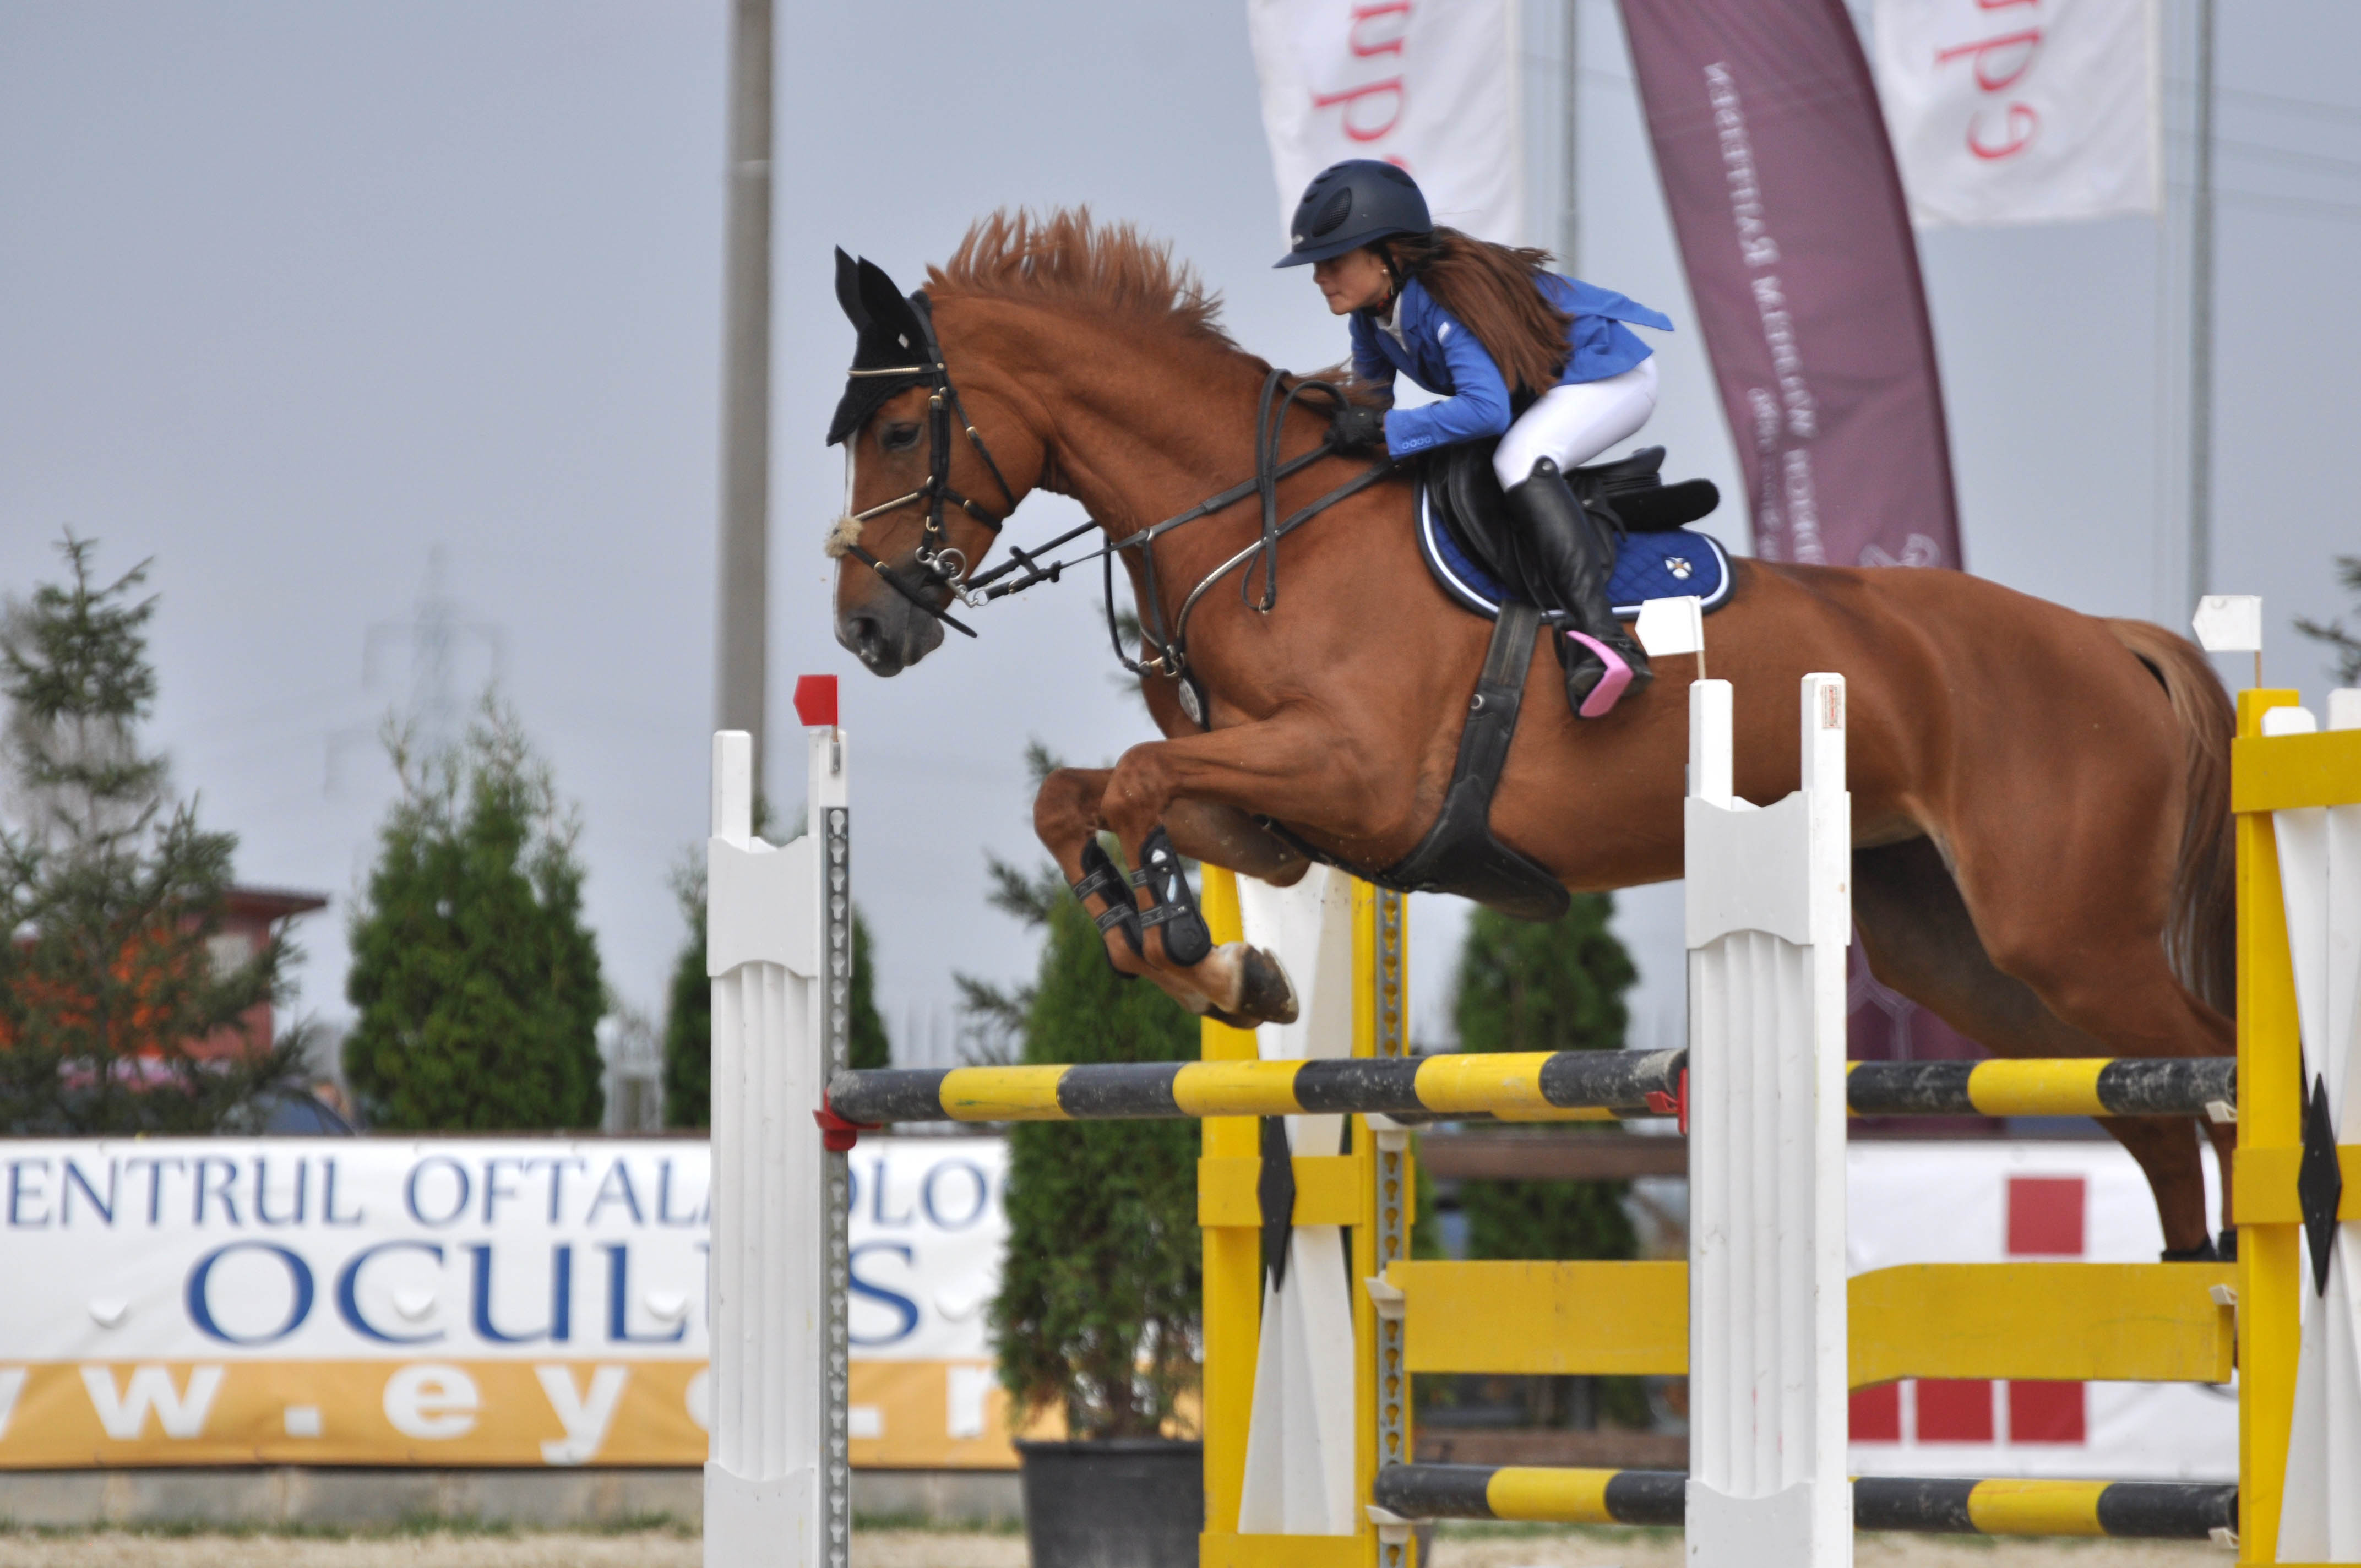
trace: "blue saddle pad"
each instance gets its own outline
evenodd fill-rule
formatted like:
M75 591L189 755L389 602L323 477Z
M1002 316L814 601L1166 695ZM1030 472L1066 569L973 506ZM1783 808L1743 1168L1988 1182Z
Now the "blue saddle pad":
M1626 620L1637 618L1643 601L1653 598L1697 596L1708 614L1728 601L1734 588L1733 574L1722 544L1709 534L1685 529L1625 536L1610 575L1609 594L1615 615ZM1422 555L1438 584L1463 607L1488 619L1497 619L1500 603L1512 596L1470 553L1433 508L1428 484L1419 485L1418 541Z

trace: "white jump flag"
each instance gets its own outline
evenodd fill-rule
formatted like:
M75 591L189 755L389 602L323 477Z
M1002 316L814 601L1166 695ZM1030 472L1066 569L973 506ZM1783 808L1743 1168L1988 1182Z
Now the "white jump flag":
M2192 618L2192 629L2200 644L2210 652L2260 652L2262 647L2262 598L2253 595L2210 595L2202 598Z
M2262 598L2256 595L2212 595L2202 598L2192 619L2192 629L2201 646L2212 653L2251 652L2254 659L2254 684L2259 688L2262 679Z
M1702 600L1695 596L1646 600L1642 604L1633 630L1639 641L1652 659L1684 653L1703 653Z

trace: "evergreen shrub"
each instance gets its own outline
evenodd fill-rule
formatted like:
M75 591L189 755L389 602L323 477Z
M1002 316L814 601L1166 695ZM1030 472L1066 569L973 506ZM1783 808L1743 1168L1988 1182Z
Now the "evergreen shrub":
M0 1134L55 1135L212 1132L231 1127L265 1092L299 1077L300 1031L254 1048L241 1037L251 1010L284 999L283 970L295 953L281 935L234 960L218 948L236 838L199 828L194 803L172 801L165 759L141 751L137 728L150 714L159 685L146 646L157 599L137 598L147 564L102 587L93 576L95 543L67 534L60 546L70 581L44 585L0 616L0 693L7 701L0 759L6 817L0 820Z
M1179 1398L1198 1382L1202 1246L1195 1220L1199 1129L1192 1122L1019 1123L1009 1127L1008 1242L999 1295L990 1310L1004 1385L1022 1412L1060 1409L1072 1439L1169 1435ZM1111 970L1094 925L1051 867L1032 883L998 866L998 905L1044 930L1046 938L1036 981L1014 1000L967 981L972 1005L987 1014L1012 1008L1024 1062L1189 1061L1201 1055L1199 1022L1148 981L1125 981Z
M559 804L550 769L534 755L513 714L490 700L461 745L421 757L398 735L390 739L402 792L380 831L379 857L353 916L347 994L360 1016L346 1046L346 1074L372 1124L380 1129L478 1131L597 1127L603 1114L602 1065L595 1032L605 1007L598 957L582 910L583 869L575 852L579 820Z
M692 1130L709 1126L711 1052L710 980L707 973L706 883L701 867L693 864L675 877L675 891L689 932L675 959L668 989L663 1041L664 1125ZM865 918L856 904L852 916L852 974L851 980L849 1066L862 1069L888 1067L891 1057L889 1040L875 1003L872 937ZM768 814L758 807L756 834L762 834L761 818Z

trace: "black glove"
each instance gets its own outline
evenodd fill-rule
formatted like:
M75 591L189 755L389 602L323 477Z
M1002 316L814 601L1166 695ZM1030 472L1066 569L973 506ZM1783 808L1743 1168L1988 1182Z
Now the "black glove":
M1347 403L1337 410L1329 437L1330 446L1339 452L1382 450L1385 444L1384 410L1367 405Z

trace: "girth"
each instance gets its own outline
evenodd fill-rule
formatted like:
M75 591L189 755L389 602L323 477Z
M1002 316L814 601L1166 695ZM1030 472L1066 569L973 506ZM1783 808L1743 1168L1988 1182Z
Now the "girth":
M1514 600L1502 605L1477 684L1441 810L1422 841L1403 859L1381 870L1360 867L1318 850L1284 825L1265 816L1256 821L1305 856L1396 892L1455 894L1521 920L1552 921L1565 916L1571 900L1564 885L1537 861L1498 840L1488 825L1491 805L1517 726L1542 614L1533 605Z

